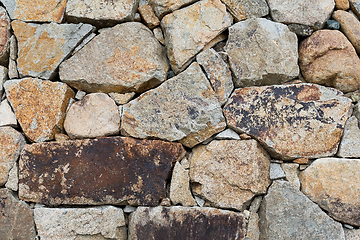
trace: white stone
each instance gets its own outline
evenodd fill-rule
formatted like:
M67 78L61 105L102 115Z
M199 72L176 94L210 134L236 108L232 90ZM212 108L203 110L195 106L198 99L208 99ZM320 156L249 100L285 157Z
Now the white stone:
M284 178L286 176L285 173L281 167L281 165L276 163L271 163L270 166L270 179L273 180L281 178Z
M231 129L227 129L222 132L221 132L215 136L215 139L218 140L240 140L240 138L238 134L234 131Z
M17 121L16 116L11 107L7 99L4 99L0 104L0 127L5 126L9 126L16 127L17 125Z

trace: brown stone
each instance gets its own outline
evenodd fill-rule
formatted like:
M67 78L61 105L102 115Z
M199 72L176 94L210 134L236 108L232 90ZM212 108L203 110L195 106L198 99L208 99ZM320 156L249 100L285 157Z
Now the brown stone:
M297 84L293 85L284 85L242 88L235 90L228 102L225 106L223 111L229 126L240 133L244 132L261 142L269 152L275 159L290 160L304 157L313 158L331 156L337 152L339 142L343 132L345 123L350 114L351 100L343 96L341 92L335 89L325 87L313 84Z
M20 80L9 80L4 85L7 97L17 117L19 123L26 136L33 142L40 142L53 139L56 133L60 133L63 129L63 123L66 110L71 97L72 99L75 95L70 87L63 83L47 81L31 78L27 78Z
M148 27L151 29L155 28L156 26L160 25L160 21L159 20L155 14L151 6L147 4L146 4L139 7L138 10L142 18L147 26Z
M354 91L360 88L360 61L353 46L341 32L336 30L318 30L308 38L301 42L299 49L299 63L301 71L306 81L336 88L345 93Z
M11 26L10 21L11 21L6 11L3 7L0 7L0 64L3 65L7 65L9 54L9 50L10 44L9 40L11 35L10 30Z
M335 0L335 7L340 10L348 10L350 7L349 0Z
M309 160L308 158L298 158L296 159L292 162L299 164L308 164Z
M189 239L193 240L216 239L233 239L240 240L244 239L246 232L246 226L244 217L242 213L224 210L210 208L188 207L173 207L169 208L161 207L152 208L140 207L130 215L129 232L129 239L135 240L144 239Z
M130 138L117 137L111 138L102 138L60 142L42 143L28 145L23 149L19 163L19 197L24 200L51 205L70 204L79 205L93 205L129 203L129 205L138 205L155 206L159 204L160 200L166 196L166 180L169 176L172 163L183 157L184 150L180 143L172 143L155 140L138 140Z
M358 54L360 53L360 21L352 14L345 11L340 10L333 12L332 18L340 23L340 29L345 35L347 37L354 47Z

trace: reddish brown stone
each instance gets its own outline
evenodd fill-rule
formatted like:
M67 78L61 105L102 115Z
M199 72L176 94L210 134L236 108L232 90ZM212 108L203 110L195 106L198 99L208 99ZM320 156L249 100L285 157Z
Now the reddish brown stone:
M34 144L26 146L23 151L19 163L19 196L22 200L51 205L70 204L89 204L93 205L106 204L122 204L156 206L162 198L166 197L166 180L169 176L172 163L184 156L184 149L180 143L172 143L156 140L139 140L123 137L104 138Z

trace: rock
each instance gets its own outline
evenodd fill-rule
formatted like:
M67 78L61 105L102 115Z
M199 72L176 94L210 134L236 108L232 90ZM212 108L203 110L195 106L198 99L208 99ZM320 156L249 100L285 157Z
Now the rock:
M335 221L324 213L320 208L303 194L295 187L286 181L281 181L277 180L270 187L267 194L264 198L261 205L259 213L260 219L260 239L275 240L300 239L336 239L345 240L344 233L341 224Z
M194 240L211 239L244 239L246 231L246 226L244 217L241 213L230 211L210 208L188 207L179 207L175 206L170 208L160 207L150 208L144 207L140 207L130 215L129 232L129 239L135 240L142 239L190 239Z
M54 138L54 134L59 133L63 130L63 123L65 116L65 112L69 102L74 96L74 92L66 84L58 82L44 81L39 79L29 78L18 80L9 80L4 85L7 97L16 115L18 121L23 131L30 141L35 142L41 142L53 139Z
M124 213L131 213L135 211L136 211L137 208L130 205L126 205L124 209L123 208Z
M8 177L8 179L5 185L5 187L13 191L18 191L18 168L17 163L14 163L13 166L9 172Z
M360 130L358 124L358 120L354 115L347 120L342 138L342 139L339 146L339 150L337 154L337 156L345 158L353 158L355 157L360 158Z
M15 61L11 59L9 59L8 72L9 79L17 79L19 78L19 74L17 69L17 65L16 61Z
M15 197L11 191L5 188L1 188L0 191L0 227L0 239L35 239L36 235L33 214L33 210L24 202L19 200Z
M320 29L324 26L325 21L329 19L335 5L334 0L324 0L320 1L314 0L296 0L289 2L284 3L284 1L280 0L267 0L270 10L270 14L273 20L279 22L289 24L295 23L309 26L316 30Z
M360 28L360 23L358 19L352 14L345 11L339 10L333 13L332 17L337 21L340 23L340 30L342 31L352 44L357 52L358 53L360 53L360 30L357 28Z
M163 45L165 45L165 40L163 34L163 33L160 27L157 27L153 29L153 32L156 39Z
M100 207L84 208L50 208L38 207L34 209L34 217L38 233L42 240L52 240L75 239L95 239L108 239L125 240L127 239L125 219L123 209L112 206L98 206ZM99 238L95 238L96 235Z
M339 30L340 28L340 23L338 21L332 20L327 20L325 26L327 29L334 30Z
M180 163L183 168L185 169L189 169L190 167L190 163L186 157L184 157L181 161Z
M203 207L204 207L205 202L206 201L201 198L195 195L194 197L196 202L197 202L198 206Z
M247 230L245 240L259 240L260 235L259 224L259 217L257 213L250 212L249 220L247 226Z
M76 101L77 100L81 100L85 97L86 93L87 92L81 91L77 91L76 95L75 96Z
M335 0L335 7L340 10L348 10L350 8L349 1L350 0Z
M6 126L17 127L17 121L16 116L12 110L8 100L4 99L0 104L0 127Z
M187 7L167 15L161 20L161 26L164 32L167 49L167 55L169 59L172 70L176 73L183 71L188 66L189 66L194 56L198 53L215 38L228 28L232 23L232 18L226 11L226 6L219 1L221 0L202 0Z
M18 49L17 45L17 41L14 35L12 35L9 40L9 55L10 53L9 57L10 59L15 61L17 58Z
M73 55L81 49L97 35L94 32L90 34L85 38L84 38L80 44L72 51L71 55ZM98 30L101 31L101 30L102 29Z
M263 197L264 196L256 196L253 200L250 206L249 211L253 213L257 213L260 207Z
M253 18L235 24L229 28L229 38L226 44L225 49L228 54L229 58L230 67L234 75L234 79L235 87L239 87L259 85L267 85L280 84L297 77L299 75L298 58L298 46L296 34L290 31L286 25L280 23L276 23L263 18Z
M359 122L360 120L360 102L358 102L353 108L353 114L358 120Z
M171 143L155 140L138 140L130 138L117 137L100 138L71 141L42 143L27 145L22 152L19 163L19 197L24 200L49 205L60 205L64 204L85 205L121 204L155 206L166 196L166 180L169 176L172 163L182 158L184 154L184 150L180 143Z
M360 15L360 0L349 0L350 5L351 9L355 14L358 18Z
M345 237L346 240L358 240L360 237L360 229L353 229L355 230L349 229L344 229Z
M201 65L205 72L207 77L209 80L216 94L217 100L218 98L220 105L224 105L228 99L234 88L231 72L227 65L218 53L213 49L208 49L198 54L196 58L197 62Z
M354 91L360 88L360 61L353 46L340 31L332 30L319 30L309 37L300 43L299 52L299 64L303 75L306 81L336 88L345 93Z
M11 31L10 33L11 26L10 19L8 15L6 10L2 7L0 7L0 64L6 66L7 66L9 55L10 41Z
M115 103L107 94L101 93L93 93L85 96L83 100L76 102L70 106L65 119L64 124L64 128L67 133L72 139L81 138L92 138L104 136L115 135L119 133L120 127L120 117L117 105Z
M121 94L120 93L116 93L112 92L114 93L108 93L109 96L114 100L117 105L123 105L129 102L135 95L135 93L133 92Z
M243 133L239 135L242 140L246 140L251 139L251 136L248 135L244 133Z
M308 197L322 208L327 211L330 216L339 221L356 226L360 226L360 202L359 198L360 194L360 178L359 174L360 168L360 159L354 159L322 158L315 161L306 169L300 173L299 177L301 182L302 190Z
M285 173L281 167L281 165L276 163L271 163L270 166L270 179L273 180L281 178L285 178L286 177Z
M68 135L60 133L56 134L55 135L55 141L59 142L64 141L70 140L70 137Z
M25 23L17 20L12 22L11 26L18 41L18 51L17 65L20 77L25 77L30 76L45 79L52 79L56 74L57 69L61 62L68 57L76 46L88 35L96 29L92 26L87 24L57 24L55 23L45 24Z
M163 200L162 198L160 205L163 206L171 206L172 204L171 205L171 200L168 198L164 198Z
M141 22L141 17L139 13L135 13L134 17L134 21L137 22Z
M187 6L197 1L195 0L149 0L149 5L153 8L156 15L159 19L162 19L165 15L181 8L184 6Z
M127 21L134 21L134 16L138 6L139 0L117 0L113 1L99 0L67 0L66 9L66 17L68 21L73 22L83 22L90 23L99 27L112 26L119 23Z
M304 37L310 36L313 32L313 30L310 26L298 24L289 24L288 26L289 30L295 33L299 36Z
M170 198L173 204L175 205L180 204L183 206L196 206L197 204L193 197L192 196L190 189L190 185L189 170L185 170L179 162L176 162L172 175L172 177L170 187Z
M309 159L307 158L300 158L296 159L292 162L299 164L308 164L309 163ZM345 127L346 129L346 124Z
M330 156L336 154L337 150L343 131L345 123L351 112L351 100L342 96L341 92L337 90L313 84L297 84L293 85L285 85L243 88L235 90L229 101L225 106L223 111L229 126L238 132L244 132L261 142L275 159L290 160L303 157L314 158Z
M223 2L227 7L229 11L235 19L236 21L240 21L248 18L261 17L268 15L269 11L268 5L267 4L265 0L254 0L256 1L248 0L224 0Z
M9 173L16 163L21 152L25 144L25 139L21 133L10 127L0 127L0 186L3 186L7 182Z
M283 170L284 171L286 176L286 180L292 185L296 187L296 188L300 190L300 182L298 176L299 172L298 167L299 169L299 164L293 163L282 163L281 166Z
M215 139L218 140L240 140L240 138L238 134L234 131L230 129L227 129L222 132L221 132L215 136Z
M353 103L358 103L356 102L360 101L360 92L356 91L357 92L350 92L345 94L345 96L351 99Z
M155 14L151 6L147 4L140 6L138 9L139 12L147 27L151 29L155 28L156 26L160 25L160 21L159 20Z
M0 100L2 99L3 87L4 82L7 80L8 76L8 69L5 67L0 65Z
M166 80L166 73L169 68L165 53L165 50L147 27L140 23L134 22L130 22L117 25L115 27L102 30L100 34L93 39L85 46L70 58L62 63L59 70L60 79L76 89L88 92L116 92L120 93L133 92L142 92L148 89L155 87Z
M244 208L256 194L264 194L271 182L269 177L270 157L262 147L254 140L238 141L240 140L223 140L221 141L212 141L209 145L205 146L201 145L193 149L190 159L190 179L193 184L192 190L196 194L211 202L211 206L243 210Z

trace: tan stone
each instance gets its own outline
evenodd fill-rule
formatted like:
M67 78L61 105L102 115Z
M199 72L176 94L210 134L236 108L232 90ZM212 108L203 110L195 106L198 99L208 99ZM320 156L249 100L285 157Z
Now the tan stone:
M11 29L10 18L8 15L6 10L2 7L0 7L0 64L6 66L8 62L10 43L9 39L11 35L10 30Z
M268 5L267 4L265 0L223 0L223 2L227 7L229 11L234 17L236 21L240 21L248 18L257 17L262 17L268 15L269 11Z
M0 65L0 101L2 98L3 90L3 86L4 82L8 79L8 68L5 67Z
M270 162L270 158L267 153L256 140L248 140L244 141L234 140L224 140L218 141L214 140L208 146L201 145L193 149L190 159L190 179L192 183L192 189L194 193L204 198L210 202L212 206L224 208L233 208L239 210L243 210L244 208L256 194L261 194L266 193L267 188L271 182L269 176Z
M292 162L299 164L308 164L309 160L308 158L298 158L296 159Z
M329 215L339 221L356 226L360 226L360 174L360 159L348 159L324 158L315 161L306 169L300 173L299 177L301 182L302 190L308 197L322 208L327 211Z
M126 93L122 94L121 93L117 93L111 92L113 93L108 93L109 96L114 100L117 105L123 105L127 103L134 97L135 93L135 92Z
M156 15L159 19L161 19L167 14L174 11L179 9L184 6L190 5L192 3L196 2L196 0L148 0L149 4L153 8Z
M290 184L294 186L298 189L300 190L300 182L298 177L299 169L298 171L299 165L300 164L290 163L282 163L281 166L283 170L284 171L286 176L286 180L289 181Z
M348 10L350 7L349 0L335 0L335 7L339 10Z
M341 32L336 30L318 30L308 38L301 42L299 49L299 63L301 71L306 81L336 88L345 93L354 91L360 89L360 61L353 46Z
M337 154L337 156L347 158L355 158L353 157L359 158L360 156L360 130L358 124L358 120L354 115L347 120L342 138L342 139L339 146L339 150Z
M64 141L70 140L70 137L68 135L60 133L56 134L55 135L55 141L59 142Z
M249 220L247 226L247 230L245 238L245 240L259 240L260 236L259 221L259 216L258 214L254 212L250 212Z
M142 18L147 26L148 27L151 29L155 28L156 26L160 25L160 21L159 20L155 14L151 6L147 4L146 4L139 7L138 10Z
M163 45L165 45L165 41L163 33L160 27L157 27L153 29L153 32L156 39Z
M332 16L334 20L338 21L340 24L340 30L342 31L352 44L357 52L358 53L360 53L360 21L352 14L345 11L339 10L334 12Z
M226 6L219 1L221 0L204 0L182 9L169 14L162 19L161 25L164 32L167 49L167 53L172 69L176 73L178 73L186 68L191 62L192 58L204 48L208 43L225 30L232 24L232 17L226 11Z
M13 166L9 172L8 177L8 179L5 185L5 187L13 191L18 191L18 167L17 163L14 163Z
M38 79L30 78L26 78L21 80L9 80L4 85L7 97L16 115L18 121L23 131L30 141L35 142L40 142L50 140L54 138L54 134L59 133L63 130L63 122L65 117L65 113L70 99L74 97L74 92L66 84L58 82L45 81Z

